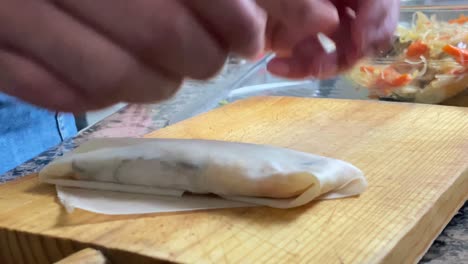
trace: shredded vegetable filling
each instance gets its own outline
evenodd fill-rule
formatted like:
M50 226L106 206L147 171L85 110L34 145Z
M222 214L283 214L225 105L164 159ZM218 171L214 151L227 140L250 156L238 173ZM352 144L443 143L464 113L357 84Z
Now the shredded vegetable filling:
M400 100L427 103L439 103L464 91L468 86L468 16L461 15L459 18L448 21L439 21L435 16L429 17L418 11L414 16L411 28L399 27L396 33L397 39L391 52L385 57L369 59L363 61L349 73L349 77L358 84L369 89L371 98L391 97Z

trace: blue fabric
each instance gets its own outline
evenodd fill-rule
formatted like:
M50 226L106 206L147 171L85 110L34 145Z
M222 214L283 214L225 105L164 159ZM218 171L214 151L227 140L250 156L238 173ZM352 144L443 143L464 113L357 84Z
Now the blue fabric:
M0 93L0 176L6 172L14 168L31 159L50 148L59 144L64 140L74 136L77 132L74 116L70 114L52 112L26 103L10 96Z

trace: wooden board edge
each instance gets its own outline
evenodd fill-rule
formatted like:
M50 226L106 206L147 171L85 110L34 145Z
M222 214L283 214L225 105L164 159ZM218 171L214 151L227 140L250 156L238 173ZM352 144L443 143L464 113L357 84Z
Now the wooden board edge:
M3 247L0 248L0 263L29 263L26 259L33 260L33 263L45 264L54 263L86 249L92 249L100 252L110 263L114 264L139 263L143 264L174 263L164 259L159 259L155 257L151 257L146 255L115 248L107 248L96 244L78 241L79 240L67 239L58 237L39 234L35 234L28 232L7 229L0 227L0 247L3 241L14 239L16 241L8 241L11 246ZM5 254L7 250L10 250L10 254ZM12 246L18 248L12 249Z
M33 173L22 176L19 177L10 181L7 181L3 183L0 183L0 187L7 186L15 185L20 184L26 181L28 181L38 176L38 172L34 173Z
M106 257L99 251L91 248L87 248L85 249L74 253L59 261L54 263L55 264L71 264L75 263L100 264L106 264L110 262L106 259Z
M446 227L468 199L468 166L463 173L457 179L438 199L433 206L431 206L413 227L406 233L383 259L380 263L391 264L398 263L418 263L425 255L433 243ZM454 207L446 206L454 203ZM415 239L420 243L415 244Z

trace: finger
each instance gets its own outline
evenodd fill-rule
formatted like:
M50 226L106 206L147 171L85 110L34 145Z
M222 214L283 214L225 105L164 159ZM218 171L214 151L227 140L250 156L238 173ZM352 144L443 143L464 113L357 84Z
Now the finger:
M352 24L351 29L353 33L352 37L356 47L360 49L361 52L368 55L372 55L380 50L386 49L391 43L392 38L396 28L397 27L400 2L395 0L383 1L371 1L362 1L356 10L357 18Z
M314 77L320 79L327 79L335 76L351 67L360 58L358 53L353 52L352 45L349 40L350 36L349 23L342 23L337 31L331 37L337 47L334 52L327 52L317 37L311 37L297 44L289 57L278 60L272 60L268 66L270 71L279 73L278 70L285 69L284 64L288 64L288 74L280 74L292 78L297 78ZM284 66L277 66L282 64Z
M287 38L286 43L281 43L278 39L278 32L284 28L285 28L284 24L279 20L271 16L268 16L267 24L265 34L266 37L265 42L265 52L274 52L277 57L286 57L290 56L293 48L296 43L299 42L298 38L293 39L293 37Z
M212 0L183 0L183 3L190 7L196 13L198 17L217 37L230 51L240 55L252 58L256 57L259 53L263 51L265 26L266 22L266 15L252 0L219 0L214 4Z
M39 63L58 76L71 87L79 88L88 101L97 105L108 104L122 101L135 102L139 101L143 102L164 99L171 95L180 84L180 80L173 80L149 69L140 63L129 54L105 38L81 24L46 2L29 0L31 1L14 1L15 8L23 12L23 16L16 16L1 9L0 14L2 25L0 35L4 36L7 45L16 46L23 55L32 57ZM41 32L41 37L36 37L38 32ZM21 25L21 30L18 30L18 25Z
M339 18L337 10L333 4L326 0L297 0L293 1L287 0L256 0L259 5L272 17L281 21L287 27L301 34L307 34L321 32L326 34L331 33L335 30L339 23Z
M313 37L311 37L298 44L290 57L284 58L276 58L270 61L267 68L271 73L284 77L297 79L312 77L320 79L324 79L334 75L337 71L339 66L338 63L338 57L337 53L326 53L317 39Z
M352 67L365 56L374 56L390 47L393 34L396 29L399 11L399 0L373 1L368 0L366 1L348 0L346 1L338 1L342 5L338 5L338 9L341 19L340 28L334 35L334 39L337 45L339 72L346 71ZM350 15L349 10L350 8L354 14Z
M335 31L339 24L339 17L336 7L328 1L324 0L299 0L295 1L281 0L257 0L257 2L277 23L276 29L271 31L269 36L271 44L272 50L283 52L288 50L298 42L309 36L314 35L320 32L328 35Z
M130 3L126 0L84 0L80 1L70 0L63 0L56 3L69 12L76 15L82 20L103 32L125 48L131 51L146 63L158 69L162 69L175 76L186 76L197 79L205 79L211 77L219 71L225 62L227 52L221 48L217 41L203 27L190 11L177 1L157 0L134 0Z
M80 112L86 110L86 104L84 98L74 90L59 80L56 76L32 61L20 55L4 50L0 50L0 89L7 94L17 97L27 102L53 110L69 112Z
M377 1L370 1L367 3L364 1L334 1L340 15L340 25L337 31L331 35L337 46L336 53L330 54L326 54L314 40L299 43L288 58L272 60L267 68L273 73L283 76L295 78L303 78L312 76L317 78L324 79L332 77L352 67L359 60L363 57L372 53L373 51L385 48L389 41L396 26L396 20L395 13L398 14L398 9L388 5L389 2ZM354 11L357 10L356 15L348 15L349 8Z
M340 27L334 34L332 37L336 45L337 49L337 73L348 70L350 68L362 58L364 54L356 43L352 41L354 32L353 30L353 24L356 18L355 16L349 16L346 8L340 8L339 11L341 19Z

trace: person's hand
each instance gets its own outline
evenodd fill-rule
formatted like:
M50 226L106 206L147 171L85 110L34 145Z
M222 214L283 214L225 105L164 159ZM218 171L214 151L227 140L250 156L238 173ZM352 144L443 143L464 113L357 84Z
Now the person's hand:
M294 10L295 4L297 12L301 11L310 15L310 21L304 21L303 26L299 31L286 21L295 21L294 18L288 17L288 13L284 13L281 29L267 36L270 40L270 48L274 51L278 51L279 56L271 61L268 66L268 70L274 74L290 78L300 78L313 77L322 79L331 77L351 67L359 60L365 56L387 47L390 43L398 21L400 0L303 0L299 1L275 0L283 10ZM316 36L316 32L323 32L336 42L337 52L328 54L321 46ZM280 36L288 34L283 32L295 32L295 37L288 42ZM261 2L273 4L274 0L256 0ZM301 5L303 9L297 9L297 5ZM315 8L319 10L311 11ZM310 30L309 35L306 30Z
M313 36L320 32L327 34L331 34L336 31L339 25L339 15L337 9L334 4L327 0L255 0L268 14L268 21L266 33L266 50L273 51L280 57L290 56L294 47L301 41L308 37Z
M222 68L228 53L235 53L248 57L254 57L263 50L266 19L262 10L251 0L101 0L65 0L57 1L35 0L0 0L0 90L34 104L56 110L79 112L104 107L120 101L143 103L165 99L176 92L184 78L205 79L214 75Z

